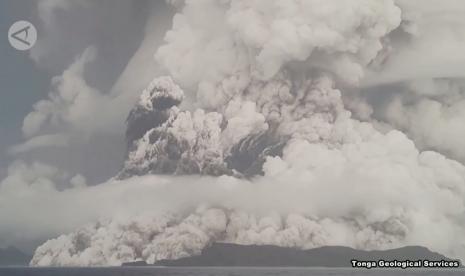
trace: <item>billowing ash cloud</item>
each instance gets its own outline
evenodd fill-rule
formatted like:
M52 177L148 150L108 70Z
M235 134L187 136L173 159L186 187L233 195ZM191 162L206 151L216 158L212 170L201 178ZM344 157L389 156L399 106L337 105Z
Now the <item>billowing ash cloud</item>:
M364 0L250 1L246 0L226 1L187 1L173 20L173 28L165 36L166 43L157 50L155 57L170 77L154 78L128 117L128 156L119 177L96 187L84 188L72 199L90 197L106 203L103 219L47 242L37 249L31 265L100 265L142 259L152 263L158 260L198 254L202 248L214 241L226 241L247 244L270 244L301 248L340 244L366 249L381 249L417 243L453 257L465 258L464 230L465 166L436 152L418 150L412 140L398 130L380 131L370 123L355 119L342 101L346 89L356 87L367 68L380 68L390 53L392 31L404 28L401 9L391 0ZM132 206L121 211L107 211L123 202ZM349 104L360 108L364 103L348 99ZM155 176L151 174L173 174L177 176Z
M301 248L311 248L324 245L344 245L366 249L382 249L414 244L422 244L442 253L463 258L463 228L465 167L434 152L419 153L411 141L398 131L392 131L384 136L368 125L352 121L351 125L358 139L337 149L303 140L294 140L285 147L282 157L269 157L264 165L264 176L246 181L231 176L211 177L162 177L152 175L105 183L94 187L56 193L46 198L50 205L65 201L66 212L71 212L82 220L103 216L109 218L88 225L78 230L47 242L37 249L32 264L37 265L116 265L126 261L141 259L151 262L166 258L176 258L199 253L202 248L214 241L224 241L245 244L269 244ZM80 203L87 202L91 208L69 210Z
M363 67L373 61L383 46L382 38L400 24L400 10L390 1L375 3L368 1L340 4L336 7L334 3L286 3L274 2L265 4L236 1L225 3L202 1L198 3L187 3L181 14L174 16L173 29L166 34L167 44L157 49L156 58L184 88L198 90L196 105L212 111L201 110L179 112L177 107L165 106L157 96L158 90L178 92L178 88L173 84L159 88L152 84L144 94L152 93L152 105L160 102L161 107L143 112L147 95L132 112L129 118L129 137L130 143L141 127L153 119L153 130L147 132L130 153L125 172L148 173L205 173L210 174L237 173L255 174L261 172L261 166L267 153L278 155L282 148L279 144L293 138L304 138L313 142L337 142L338 137L332 137L333 126L338 118L346 116L340 97L340 92L332 89L332 83L321 72L336 76L346 82L355 83L362 77ZM199 18L197 12L202 9L208 10L212 17ZM343 13L341 17L330 16L336 11ZM211 21L219 23L212 27ZM351 8L344 9L344 4Z
M378 105L378 109L375 113L376 117L391 124L398 129L405 131L408 135L414 139L417 145L422 148L437 150L453 158L465 163L465 141L462 139L465 134L465 126L463 123L465 119L465 79L424 79L412 82L392 90L396 92L382 103Z
M199 174L220 175L225 174L244 175L252 175L262 172L261 165L265 160L266 155L279 152L282 144L272 137L272 133L277 131L271 130L264 116L256 111L256 104L251 102L243 103L237 102L230 107L226 114L215 112L206 112L201 109L192 112L179 110L179 106L184 96L183 91L168 77L156 78L143 93L139 102L129 115L128 122L127 138L130 145L130 151L121 176L126 177L136 174L141 175L148 173L177 174Z
M216 240L245 244L274 244L280 246L307 249L321 246L341 243L353 246L361 245L365 248L378 248L385 245L377 243L392 243L397 242L397 235L402 236L406 234L406 227L396 219L384 222L379 226L373 225L364 229L357 222L349 220L336 220L307 217L297 214L289 214L284 216L274 213L262 216L257 216L245 212L220 209L201 206L188 215L183 216L167 215L155 217L147 217L141 216L129 221L104 221L84 227L73 233L48 242L38 249L32 263L39 265L99 265L103 264L118 265L123 261L145 260L151 263L163 259L175 259L202 253L201 249ZM380 232L375 229L381 227L387 228L390 232ZM345 235L355 235L347 241ZM56 252L57 246L63 249Z

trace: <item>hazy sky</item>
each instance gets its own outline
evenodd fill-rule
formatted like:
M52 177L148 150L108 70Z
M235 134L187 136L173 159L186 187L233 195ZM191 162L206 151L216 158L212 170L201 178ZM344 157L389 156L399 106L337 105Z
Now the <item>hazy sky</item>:
M33 23L37 23L37 17L34 16L36 5L31 1L0 1L0 31L3 35L0 41L0 58L2 65L0 69L0 98L1 96L0 106L0 168L5 168L12 159L7 153L8 148L22 139L21 128L22 122L24 118L30 111L32 104L47 95L51 74L45 70L40 70L33 60L29 58L28 52L21 52L11 47L8 41L7 34L9 27L16 21L22 19L27 19Z
M21 130L24 118L32 109L33 104L42 99L46 99L49 92L53 90L52 77L61 75L65 69L89 47L93 47L98 53L95 60L86 68L83 77L88 85L93 87L103 94L118 93L111 91L128 64L138 51L145 35L147 20L153 13L165 9L155 20L162 19L165 24L153 25L153 32L158 34L160 40L169 23L169 12L164 2L136 1L83 1L79 2L57 1L4 0L0 2L2 15L0 24L1 32L7 33L9 26L17 20L27 20L34 24L38 31L38 41L31 51L21 52L11 48L5 34L0 42L2 67L0 71L1 85L0 91L2 99L0 103L0 171L4 171L14 159L25 159L32 160L43 159L76 172L81 171L91 179L102 180L113 175L120 168L124 151L124 121L117 137L105 137L106 143L98 143L98 137L89 137L85 142L96 147L57 150L52 148L33 150L23 153L11 153L11 147L26 141ZM151 62L150 53L146 52L145 62ZM140 88L148 81L141 77ZM128 93L137 95L137 91L124 91ZM140 89L128 84L128 89ZM136 71L129 69L127 74ZM149 74L149 68L145 74Z

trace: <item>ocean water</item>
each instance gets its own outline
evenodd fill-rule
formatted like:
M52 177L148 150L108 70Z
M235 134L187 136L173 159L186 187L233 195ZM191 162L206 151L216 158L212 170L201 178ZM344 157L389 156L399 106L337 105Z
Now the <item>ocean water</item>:
M381 276L412 275L425 276L448 275L465 275L465 270L461 269L374 269L328 268L292 268L248 267L170 267L111 267L89 268L39 268L17 267L0 268L0 276L99 276L261 276L270 275L279 276L283 275L296 276L328 276L371 275Z

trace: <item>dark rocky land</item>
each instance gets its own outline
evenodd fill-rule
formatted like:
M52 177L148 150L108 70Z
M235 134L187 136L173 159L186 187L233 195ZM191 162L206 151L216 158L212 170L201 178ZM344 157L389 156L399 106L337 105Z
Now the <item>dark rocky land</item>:
M409 246L390 250L376 251L371 251L357 250L352 248L340 246L328 246L307 250L303 250L265 245L242 245L222 243L215 243L209 247L205 248L200 255L183 258L175 260L165 260L155 263L156 266L229 266L284 267L288 266L303 267L351 267L351 260L355 259L362 261L395 260L401 261L406 260L429 260L433 261L448 260L452 259L431 251L428 248L419 246ZM128 263L123 265L147 265L143 261L142 262Z

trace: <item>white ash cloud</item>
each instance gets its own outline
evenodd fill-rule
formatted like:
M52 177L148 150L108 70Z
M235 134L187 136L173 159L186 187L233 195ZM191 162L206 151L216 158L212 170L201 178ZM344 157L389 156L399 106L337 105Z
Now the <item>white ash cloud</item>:
M100 216L108 218L46 242L37 249L31 264L36 265L118 265L124 261L144 260L150 263L167 258L178 258L200 253L201 249L214 241L222 241L246 244L269 244L300 248L311 248L324 245L345 245L363 249L384 249L407 245L420 244L447 255L464 258L464 244L456 241L463 237L464 224L465 166L434 152L420 152L404 134L395 130L380 134L371 124L351 119L346 110L330 128L329 134L331 138L323 142L299 135L288 140L281 156L267 157L263 167L263 175L246 180L228 176L213 177L205 176L160 176L152 175L116 180L86 189L75 201L85 198L88 202L98 197L99 208L86 216L94 218ZM318 87L332 95L331 100L342 103L341 96L327 77L317 81L313 91ZM167 78L156 79L160 84L151 84L150 88L165 89L169 86L180 97L179 89ZM202 136L189 128L185 131L174 131L177 138L188 139L190 133L193 139L208 139L212 136ZM147 142L140 152L144 157L139 160L150 163L154 161L146 156L158 145ZM167 95L166 90L159 90L145 90L142 99L146 100L149 91L158 96ZM183 153L199 154L204 151L201 147L194 147ZM174 119L189 125L191 118L179 116ZM139 106L154 106L142 100ZM161 128L170 134L170 127ZM140 138L137 143L141 145L145 138ZM215 149L224 150L218 143ZM176 106L170 106L179 114Z
M199 253L202 248L215 241L225 241L249 244L271 244L301 248L310 248L323 245L347 245L364 249L382 249L411 244L422 245L452 257L465 258L464 232L465 166L436 152L418 150L413 141L397 130L380 132L370 123L354 119L343 102L345 87L358 85L368 67L382 69L395 47L391 37L393 31L405 28L405 14L397 1L342 0L270 1L224 1L200 0L177 4L179 11L173 19L173 28L165 36L166 43L156 51L155 58L170 76L153 80L129 117L129 151L123 172L126 179L109 181L98 186L43 193L49 207L65 201L65 208L52 212L74 213L68 209L83 201L87 203L66 226L70 228L91 224L47 242L37 249L31 265L106 265L141 259L151 262L166 258L177 258ZM152 173L222 175L218 176L157 176ZM245 160L258 168L249 174L239 165ZM7 207L14 196L1 198ZM366 108L362 102L353 101L353 105ZM370 110L361 111L369 118ZM72 183L83 183L78 177ZM248 175L248 179L234 177Z
M32 264L37 265L117 265L121 262L142 259L151 262L166 258L176 258L199 253L202 248L214 241L223 241L247 244L270 244L301 248L311 248L324 245L345 245L365 249L382 249L411 244L420 244L447 255L463 258L464 254L463 229L465 167L434 152L419 152L403 134L397 131L382 135L367 124L352 121L352 128L359 130L357 140L338 149L294 139L285 149L282 157L268 158L264 166L266 175L247 181L228 176L217 177L199 177L145 176L113 181L79 191L68 191L50 198L49 202L64 197L68 193L67 201L70 207L81 200L92 205L100 205L94 209L85 208L80 211L90 218L108 215L109 219L94 223L49 241L37 249Z
M465 79L425 79L408 83L393 90L395 93L386 101L378 105L378 109L375 113L375 117L392 125L392 126L405 132L414 140L418 147L426 149L434 149L465 164L465 143L463 138L465 135L465 127L463 123L465 120Z
M465 159L463 149L463 113L461 109L464 100L463 85L465 62L463 51L465 39L465 6L463 1L453 0L447 0L439 2L432 0L396 0L395 3L402 9L402 21L401 26L389 35L389 50L380 66L371 66L366 70L366 76L362 81L363 95L354 96L346 93L344 99L346 106L360 119L382 125L382 127L395 128L405 132L413 140L420 149L433 150L439 151L449 157L464 163Z
M145 133L144 138L132 145L123 174L164 173L259 174L267 151L279 154L283 146L272 147L293 138L300 138L314 142L335 143L345 139L333 131L336 122L346 120L350 115L343 107L339 90L333 89L330 75L355 85L362 76L364 67L374 60L383 48L383 38L400 25L401 11L392 1L348 1L336 4L332 2L313 1L307 2L291 1L285 4L279 1L265 2L234 1L228 2L200 1L187 3L173 19L173 29L166 34L166 44L158 49L155 57L181 87L190 93L196 90L196 99L189 106L196 111L179 111L178 104L168 110L154 112L149 117L165 117L156 119L156 124L162 124ZM129 122L129 132L147 118L133 123L130 115ZM208 10L208 16L199 16L199 10ZM255 156L247 156L246 151L255 151ZM136 107L131 114L135 114L142 108ZM254 168L249 172L244 172L249 166ZM337 12L339 16L329 16ZM262 160L255 162L259 156Z
M83 77L83 73L87 65L94 60L97 54L95 48L90 47L85 50L63 74L52 79L53 90L49 93L49 99L37 102L34 106L34 110L25 117L22 130L26 137L31 137L44 130L52 133L59 131L64 128L93 132L95 128L99 128L103 125L96 122L102 117L96 117L94 113L99 107L103 106L108 99L99 91L88 84Z
M461 78L465 77L463 68L465 68L465 57L462 50L465 46L465 6L462 0L445 0L440 2L433 0L395 0L395 3L402 9L402 23L400 28L393 34L389 36L392 48L388 55L383 61L383 66L367 70L367 75L362 84L367 86L419 79L438 78Z
M71 205L67 209L66 197L60 192L71 187L82 188L86 186L86 179L81 175L71 175L60 170L55 167L36 162L28 164L22 161L15 161L8 169L6 177L0 181L0 219L1 223L0 232L0 246L15 244L26 244L29 242L35 242L39 239L44 239L52 235L71 230L69 223L75 225L73 222L78 215L72 217L63 212L59 214L58 210L61 209L71 213ZM50 201L51 198L60 199ZM57 223L58 220L63 223Z
M337 3L330 1L270 1L227 1L223 2L209 1L187 2L182 11L174 16L172 29L166 35L165 39L167 43L159 48L156 54L157 60L168 69L173 78L183 87L198 90L198 98L204 106L210 106L220 104L245 88L252 78L270 79L286 64L290 62L306 61L305 66L316 68L322 68L335 73L346 81L357 82L362 75L363 66L370 62L382 48L381 38L400 25L400 9L390 1L365 1L343 1ZM200 17L200 11L205 11Z

